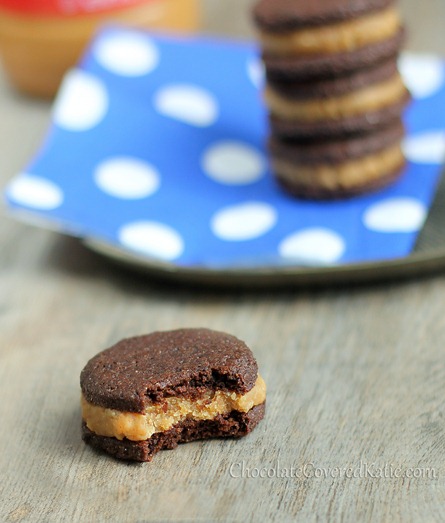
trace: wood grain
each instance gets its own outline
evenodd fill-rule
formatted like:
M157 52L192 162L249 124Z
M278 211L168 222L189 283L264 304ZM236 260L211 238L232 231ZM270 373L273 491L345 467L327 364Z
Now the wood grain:
M162 285L116 268L74 241L3 218L0 224L0 389L1 393L0 454L0 521L121 521L125 522L162 521L443 521L445 517L445 368L443 361L445 277L441 276L408 283L318 290L267 292L224 292ZM79 370L94 353L125 336L182 326L205 326L232 332L252 346L269 389L267 417L253 434L240 441L197 442L158 455L150 465L127 465L98 454L80 442ZM49 105L15 96L0 78L0 178L2 183L23 166L40 141L49 119ZM358 467L362 461L369 465L433 469L437 479L348 477L268 478L238 477L242 462L245 469L289 469L307 465L310 470ZM442 0L419 3L414 0L401 3L411 23L414 48L445 52L443 24L445 9ZM207 29L234 35L247 35L246 1L206 0Z

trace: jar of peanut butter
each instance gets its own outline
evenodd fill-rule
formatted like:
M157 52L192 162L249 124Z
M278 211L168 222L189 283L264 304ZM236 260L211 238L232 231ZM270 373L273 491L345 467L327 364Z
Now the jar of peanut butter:
M12 83L21 91L30 94L47 97L54 95L66 70L75 64L88 41L98 26L104 22L121 23L136 27L185 31L194 31L198 24L198 0L0 0L0 53L4 67Z

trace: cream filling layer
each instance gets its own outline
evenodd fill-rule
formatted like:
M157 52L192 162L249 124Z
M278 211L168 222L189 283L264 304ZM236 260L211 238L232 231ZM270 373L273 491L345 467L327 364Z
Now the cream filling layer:
M211 420L220 415L227 414L234 410L245 413L266 400L266 384L259 374L255 386L249 391L243 395L225 391L207 391L200 398L193 400L181 397L168 397L161 403L152 404L147 407L144 413L123 412L94 405L81 396L82 417L89 429L99 436L113 437L121 440L125 438L134 441L143 441L149 439L154 433L166 431L186 419L203 420Z
M286 181L290 184L334 190L341 188L346 189L357 187L377 180L394 172L404 164L404 158L400 143L378 153L340 164L319 165L311 166L294 164L287 160L277 159L272 159L272 166L278 177Z
M336 120L350 116L378 110L398 102L406 96L406 88L399 73L398 73L386 81L363 88L342 96L323 99L293 100L284 97L267 85L264 95L265 101L272 114L283 119L309 122L327 120Z
M348 52L376 43L380 42L395 36L402 26L401 18L397 9L393 7L352 20L308 29L302 29L284 34L277 34L260 30L259 37L263 50L268 53L283 56L302 54L330 54L342 52Z

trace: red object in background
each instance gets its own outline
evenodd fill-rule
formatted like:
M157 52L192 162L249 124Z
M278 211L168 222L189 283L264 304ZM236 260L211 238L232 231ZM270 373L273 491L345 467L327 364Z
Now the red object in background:
M51 97L55 94L66 71L75 65L88 42L99 26L105 23L116 23L143 29L165 29L171 31L195 31L199 24L199 0L0 0L0 54L4 69L13 85L25 93L46 97Z
M0 0L0 7L11 11L16 12L40 15L51 15L72 16L107 12L148 2L145 0Z

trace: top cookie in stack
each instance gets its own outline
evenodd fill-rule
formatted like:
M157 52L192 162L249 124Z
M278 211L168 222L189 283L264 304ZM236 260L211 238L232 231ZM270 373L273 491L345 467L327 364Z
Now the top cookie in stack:
M397 69L397 59L404 37L404 30L395 0L261 0L254 7L254 16L259 32L267 78L265 97L270 111L271 137L270 146L273 168L281 184L296 196L318 198L335 198L354 195L379 188L396 178L402 171L405 163L401 147L404 131L400 116L410 97Z

